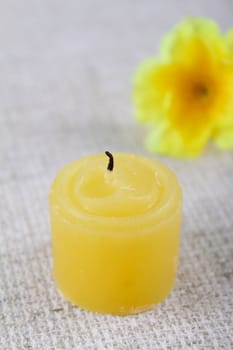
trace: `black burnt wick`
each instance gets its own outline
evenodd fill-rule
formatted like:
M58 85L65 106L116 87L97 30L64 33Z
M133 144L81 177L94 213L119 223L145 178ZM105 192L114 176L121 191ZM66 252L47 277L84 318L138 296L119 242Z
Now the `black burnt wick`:
M105 153L109 158L109 162L107 168L109 171L112 171L114 166L114 160L113 156L110 152L106 151Z

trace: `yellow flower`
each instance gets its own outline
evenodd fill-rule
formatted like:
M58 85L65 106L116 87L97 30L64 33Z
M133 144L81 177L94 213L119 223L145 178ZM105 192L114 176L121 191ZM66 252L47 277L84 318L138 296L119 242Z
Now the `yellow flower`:
M198 155L211 138L219 148L233 148L233 30L229 31L225 36L221 35L218 27L213 21L201 18L189 18L180 23L174 30L163 39L160 57L146 60L141 64L134 77L133 88L133 100L135 107L135 114L138 120L149 124L150 130L146 143L149 150L160 153L176 156L189 157Z

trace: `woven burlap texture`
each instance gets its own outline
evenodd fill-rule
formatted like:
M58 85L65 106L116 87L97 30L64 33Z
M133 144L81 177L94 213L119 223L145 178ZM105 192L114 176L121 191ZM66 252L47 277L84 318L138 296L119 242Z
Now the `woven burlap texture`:
M233 240L233 152L221 152L210 148L197 160L180 160L156 157L176 171L184 192L184 213L180 260L176 285L168 299L151 311L130 317L116 317L83 311L65 301L53 281L48 202L49 187L57 171L68 162L86 155L106 151L123 151L147 154L143 147L144 129L133 121L131 109L130 94L131 77L139 61L154 52L161 34L184 15L199 14L215 16L225 28L233 23L233 4L231 0L217 1L142 1L45 1L0 1L0 171L0 350L7 350L71 350L149 350L224 349L229 350L233 348L232 326L233 304Z

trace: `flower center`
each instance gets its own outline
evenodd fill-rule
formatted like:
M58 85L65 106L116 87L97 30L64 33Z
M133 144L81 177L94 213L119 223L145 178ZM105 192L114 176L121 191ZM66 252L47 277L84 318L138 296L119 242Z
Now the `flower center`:
M205 98L209 95L209 91L208 87L203 83L199 82L195 84L194 85L192 91L195 98L201 99Z

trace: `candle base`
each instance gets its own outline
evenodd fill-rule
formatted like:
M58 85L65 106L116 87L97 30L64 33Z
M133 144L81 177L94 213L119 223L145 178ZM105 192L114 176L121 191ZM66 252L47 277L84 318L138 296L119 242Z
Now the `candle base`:
M167 294L160 299L150 303L138 305L130 305L126 306L116 305L110 298L109 300L103 299L99 301L99 303L95 300L87 304L86 301L81 301L78 296L71 295L61 286L59 282L56 278L53 271L53 276L55 281L65 300L70 303L79 308L89 312L93 312L101 314L104 314L116 316L128 316L145 312L149 311L153 309L158 305L167 299L171 292L173 285L170 289Z

